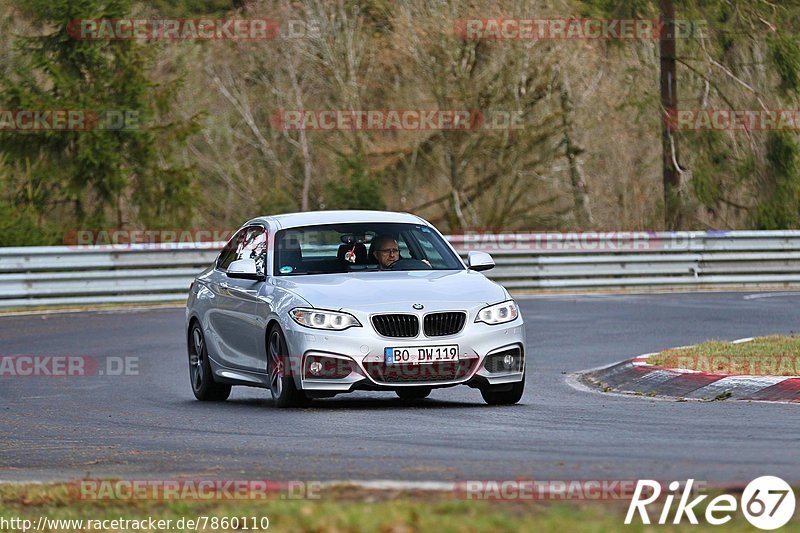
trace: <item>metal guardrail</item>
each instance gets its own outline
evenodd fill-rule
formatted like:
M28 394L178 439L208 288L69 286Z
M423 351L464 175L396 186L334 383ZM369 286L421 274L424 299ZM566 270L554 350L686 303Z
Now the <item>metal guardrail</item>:
M464 257L472 250L487 251L494 256L497 266L485 274L511 290L619 288L676 288L714 286L745 287L775 287L800 285L800 230L775 231L702 232L526 233L491 234L478 232L449 236L449 240ZM0 248L0 308L21 308L38 306L177 301L184 299L193 277L213 261L224 242L199 244L79 246Z

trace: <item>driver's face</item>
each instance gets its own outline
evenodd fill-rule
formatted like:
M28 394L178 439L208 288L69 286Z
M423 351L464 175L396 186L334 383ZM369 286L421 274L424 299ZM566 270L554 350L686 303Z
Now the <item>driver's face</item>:
M399 260L399 249L396 241L392 239L388 240L381 241L379 248L375 250L374 254L381 268L385 269L395 262Z

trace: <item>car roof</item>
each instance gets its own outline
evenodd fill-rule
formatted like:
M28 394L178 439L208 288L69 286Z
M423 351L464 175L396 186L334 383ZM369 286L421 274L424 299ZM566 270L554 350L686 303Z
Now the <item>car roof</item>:
M363 210L328 210L326 211L317 211L301 212L259 217L252 220L247 224L260 222L265 223L274 222L282 229L309 225L342 223L382 222L384 223L421 223L429 225L425 220L415 215L408 213L385 211Z

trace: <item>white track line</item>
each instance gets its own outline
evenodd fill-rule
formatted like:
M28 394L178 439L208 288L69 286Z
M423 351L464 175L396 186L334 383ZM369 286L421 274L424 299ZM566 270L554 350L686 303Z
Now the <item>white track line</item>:
M771 292L767 293L760 293L747 295L742 299L749 300L756 299L777 297L786 296L800 296L800 292Z
M361 488L370 490L393 491L415 490L437 492L453 492L459 487L459 483L455 482L425 481L376 480L354 480L343 480L323 481L318 484L322 487L327 488L341 487L343 486ZM77 480L74 479L57 479L44 481L40 480L26 481L18 481L4 480L0 479L0 485L22 486L25 485L44 485L73 482ZM215 479L199 477L196 479Z

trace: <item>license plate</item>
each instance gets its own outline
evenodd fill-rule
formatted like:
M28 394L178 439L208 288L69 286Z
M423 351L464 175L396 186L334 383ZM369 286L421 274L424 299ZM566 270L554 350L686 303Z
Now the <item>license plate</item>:
M402 364L411 363L415 364L430 363L445 361L453 361L459 359L459 354L458 345L442 345L438 346L393 347L387 347L384 352L386 364Z

